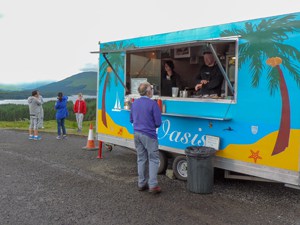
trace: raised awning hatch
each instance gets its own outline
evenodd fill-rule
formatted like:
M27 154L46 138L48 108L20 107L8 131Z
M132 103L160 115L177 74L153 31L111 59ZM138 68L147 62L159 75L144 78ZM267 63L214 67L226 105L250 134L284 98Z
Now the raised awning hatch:
M167 49L172 47L177 48L189 47L200 46L207 46L210 44L226 43L235 42L238 40L238 36L234 36L230 37L227 37L215 39L204 40L200 40L188 42L184 42L171 44L159 45L155 46L139 47L130 48L113 50L109 50L105 49L97 51L89 52L93 54L97 54L102 53L100 54L109 53L117 53L121 52L130 53L140 51L145 51L145 50L149 51L154 50L152 51Z
M237 36L233 36L231 37L227 37L215 39L207 40L202 40L187 42L170 44L154 46L140 47L122 49L112 50L108 50L104 49L99 51L90 52L90 53L95 54L102 54L104 58L109 65L112 69L114 73L122 84L125 89L126 89L125 85L121 82L121 80L119 76L114 69L109 61L106 56L107 54L118 53L131 53L147 51L155 51L167 49L172 48L181 48L188 47L201 46L205 46L209 48L213 54L218 66L221 71L228 86L228 87L234 96L235 92L228 75L224 69L217 55L217 53L213 45L215 44L224 43L236 43L239 37Z

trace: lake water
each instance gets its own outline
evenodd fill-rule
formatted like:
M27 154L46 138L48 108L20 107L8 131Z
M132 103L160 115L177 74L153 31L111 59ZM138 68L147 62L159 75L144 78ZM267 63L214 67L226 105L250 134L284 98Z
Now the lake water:
M26 99L18 99L20 100L13 99L10 99L6 100L0 100L0 105L7 104L28 105L28 100ZM74 103L76 100L78 96L76 95L71 95L73 96L68 96L68 101L72 101ZM43 98L44 102L52 101L56 101L57 97L53 97L49 98ZM84 99L94 99L97 97L95 96L90 96L86 95L85 94Z

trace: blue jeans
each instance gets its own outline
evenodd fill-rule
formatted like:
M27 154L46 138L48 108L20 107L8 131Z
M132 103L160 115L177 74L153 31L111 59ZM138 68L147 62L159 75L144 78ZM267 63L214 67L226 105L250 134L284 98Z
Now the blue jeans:
M65 118L61 119L57 119L57 132L60 137L61 133L61 129L64 136L65 135L66 135L65 123L63 122L65 122Z
M148 182L149 188L157 187L158 183L157 176L159 164L159 158L158 141L157 139L153 139L149 137L148 136L138 132L134 132L134 141L137 153L138 175L138 186L141 187L145 186Z

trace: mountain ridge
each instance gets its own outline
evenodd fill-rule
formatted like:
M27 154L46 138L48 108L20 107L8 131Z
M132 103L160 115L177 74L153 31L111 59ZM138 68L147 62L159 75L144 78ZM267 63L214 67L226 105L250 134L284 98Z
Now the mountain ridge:
M39 87L42 86L55 82L56 81L50 80L52 81L48 80L50 81L44 80L46 81L31 82L25 83L11 84L13 83L9 84L0 83L0 91L23 91L31 89L34 89Z
M39 90L43 97L56 97L58 92L62 92L66 95L75 95L80 92L86 95L96 95L97 85L97 72L90 71L88 72L82 72L71 76L60 81L55 82L38 87L30 90L14 91L6 91L0 90L0 99L22 99L26 98L31 95L32 90L36 89Z

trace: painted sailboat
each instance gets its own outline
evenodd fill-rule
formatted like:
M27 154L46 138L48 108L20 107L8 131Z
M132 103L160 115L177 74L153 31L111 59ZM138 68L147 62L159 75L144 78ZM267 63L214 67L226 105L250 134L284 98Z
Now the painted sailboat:
M121 109L120 100L118 96L118 93L116 93L116 99L114 107L112 110L113 111L120 111Z

